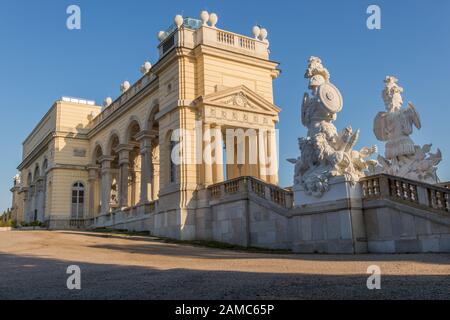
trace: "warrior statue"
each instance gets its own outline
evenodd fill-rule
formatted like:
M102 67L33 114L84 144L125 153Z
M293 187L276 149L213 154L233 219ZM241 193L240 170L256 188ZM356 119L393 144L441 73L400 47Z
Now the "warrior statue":
M429 183L438 183L438 178L436 172L437 166L442 159L441 151L438 149L436 154L430 153L431 148L431 144L422 147L415 145L410 136L413 131L413 126L420 130L421 124L419 115L410 101L407 108L402 108L403 103L402 96L403 88L397 84L398 80L394 77L388 76L384 79L385 87L382 93L382 97L386 108L386 112L379 112L375 118L374 123L374 133L378 140L382 141L386 141L385 150L385 157L379 156L378 159L379 165L374 168L374 173L384 173Z
M369 148L365 147L359 151L353 150L359 136L359 129L354 134L351 126L338 133L333 123L336 119L337 113L341 111L343 106L343 99L339 91L330 81L330 75L328 71L322 64L320 59L316 57L311 57L304 77L309 79L309 87L311 94L305 93L301 110L301 123L308 129L307 138L299 138L299 147L302 155L297 159L287 160L295 164L294 184L302 186L306 193L319 198L329 190L329 178L335 176L344 176L346 180L353 184L359 180L371 166L376 166L376 161L365 159L377 151L376 146Z

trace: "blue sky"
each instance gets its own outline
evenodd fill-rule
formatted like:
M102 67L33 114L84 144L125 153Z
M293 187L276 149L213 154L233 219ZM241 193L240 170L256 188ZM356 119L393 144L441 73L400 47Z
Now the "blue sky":
M148 1L138 0L118 1L94 0L86 1L44 0L40 1L0 0L0 68L1 148L3 155L0 173L0 210L9 208L11 200L9 189L21 158L21 143L56 99L64 95L92 99L100 103L107 96L117 97L122 80L134 81L140 76L139 67L145 59L154 63L157 59L157 32L168 27L177 13L196 18L203 9L219 14L218 27L242 34L251 35L252 26L259 23L268 29L272 59L281 63L282 74L274 83L275 103L283 109L280 118L280 183L285 186L291 184L293 167L283 159L298 157L297 138L307 133L300 123L300 102L308 84L303 77L307 59L311 55L319 56L331 73L331 81L340 88L344 98L344 108L335 124L340 129L349 124L362 130L359 146L377 144L383 153L382 143L377 142L372 132L373 117L384 108L381 95L385 75L396 75L404 89L404 100L413 102L421 115L423 129L414 133L413 138L417 144L432 143L442 150L444 159L438 172L442 180L450 180L450 141L448 133L450 114L450 1L444 0L423 1L401 0L381 1L375 0L329 1L238 1L234 0L220 1ZM80 5L82 13L82 30L70 32L66 27L66 8L72 4ZM382 30L368 30L366 26L366 9L371 4L380 5L382 14Z

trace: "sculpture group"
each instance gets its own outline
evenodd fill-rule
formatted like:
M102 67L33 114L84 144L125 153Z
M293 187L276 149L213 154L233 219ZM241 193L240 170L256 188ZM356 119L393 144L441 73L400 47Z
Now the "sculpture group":
M386 108L386 112L381 112L376 116L374 124L374 132L378 140L386 142L384 157L379 155L377 160L368 159L378 151L376 146L362 148L358 151L354 149L360 134L360 129L355 131L349 126L339 132L333 124L343 107L343 99L341 93L330 81L330 74L318 57L310 57L305 75L309 82L310 93L305 93L301 110L301 122L308 129L307 136L298 139L301 157L288 160L295 164L294 184L301 187L306 194L318 198L322 197L330 188L330 179L334 177L343 176L352 186L361 178L369 174L384 173L429 183L438 183L438 178L436 173L437 167L442 158L439 148L435 154L430 153L431 144L422 147L415 145L410 136L413 131L413 126L420 130L421 126L419 115L411 102L407 108L402 108L403 102L401 95L403 89L398 85L396 77L388 76L385 80L385 87L382 94Z

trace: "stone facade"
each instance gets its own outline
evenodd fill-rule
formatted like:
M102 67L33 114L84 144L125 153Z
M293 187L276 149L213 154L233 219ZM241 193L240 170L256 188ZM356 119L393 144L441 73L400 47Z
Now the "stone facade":
M253 38L218 29L213 14L210 23L177 16L174 25L160 35L159 59L153 66L147 62L141 66L142 77L134 84L123 82L120 87L121 95L115 99L106 98L103 108L89 101L64 97L54 104L23 144L23 161L19 166L20 178L12 188L15 218L19 222L39 221L53 228L108 226L139 230L152 230L154 234L183 239L195 239L197 214L204 209L207 186L248 174L273 184L278 183L278 173L260 162L252 163L248 159L254 154L276 154L275 129L280 109L273 104L272 82L279 74L278 63L270 61L266 31ZM235 155L242 146L245 155L243 163L223 164L221 159ZM228 140L227 130L257 133L251 136L245 136L243 142L234 137ZM177 147L181 150L183 162L175 163L171 158ZM205 162L204 157L217 159L214 163ZM177 140L175 136L182 133L186 136ZM213 149L213 142L219 145Z

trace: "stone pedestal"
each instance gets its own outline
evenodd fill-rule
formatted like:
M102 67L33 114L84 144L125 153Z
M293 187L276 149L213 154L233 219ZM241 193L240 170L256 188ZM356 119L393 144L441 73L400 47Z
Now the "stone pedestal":
M346 199L354 199L361 200L362 194L361 187L357 182L353 185L342 176L338 177L332 177L329 181L329 190L325 193L320 198L310 195L306 194L302 186L300 185L294 185L293 189L294 195L294 206L303 206L305 205L322 203L339 200Z
M330 180L330 189L320 198L307 195L303 190L301 186L294 186L294 201L293 218L298 225L297 234L293 236L293 249L295 252L308 253L346 253L350 254L367 252L367 243L362 206L362 194L359 182L353 185L343 177L335 177Z

